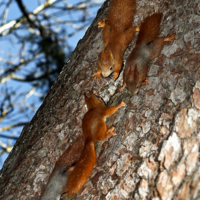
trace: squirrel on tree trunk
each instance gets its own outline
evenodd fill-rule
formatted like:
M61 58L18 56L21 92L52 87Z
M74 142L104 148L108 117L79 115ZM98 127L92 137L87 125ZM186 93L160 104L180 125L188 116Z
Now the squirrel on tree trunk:
M122 101L119 105L106 107L102 100L97 100L93 93L90 91L90 97L85 96L85 101L88 107L88 111L85 115L82 121L82 127L84 138L83 143L79 137L75 142L70 148L66 150L56 163L55 167L51 175L48 183L45 190L42 192L41 200L59 199L62 193L68 193L69 198L78 192L85 183L92 172L92 170L96 162L95 144L97 141L101 142L112 136L116 135L113 131L114 127L107 130L107 126L105 122L106 118L114 114L120 107L126 106L125 102ZM69 168L69 162L75 166ZM72 163L72 159L74 163Z
M136 44L136 47L134 48L129 56L126 61L125 68L123 76L123 86L119 89L120 93L124 88L126 85L128 89L131 93L131 95L135 95L139 90L140 87L142 83L144 84L148 84L148 80L146 80L147 70L148 66L148 62L155 58L159 56L162 49L164 45L164 42L168 41L172 41L175 40L174 34L168 35L164 37L158 37L160 30L160 22L162 17L162 13L156 13L152 15L148 17L147 17L141 25L140 30Z
M98 79L100 78L101 74L105 77L107 77L113 72L114 72L113 76L114 80L118 77L122 66L123 60L123 54L128 45L132 40L134 38L135 32L140 30L140 26L136 27L132 27L133 17L136 10L136 5L135 0L112 0L110 7L108 12L107 19L100 20L98 23L98 27L103 27L103 43L104 47L99 57L98 62L98 70L93 76Z

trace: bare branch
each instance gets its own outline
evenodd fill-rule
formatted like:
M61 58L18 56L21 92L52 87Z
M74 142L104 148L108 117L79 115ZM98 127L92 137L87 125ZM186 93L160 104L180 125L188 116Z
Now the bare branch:
M0 140L0 145L2 149L2 152L1 150L0 155L4 154L5 153L10 153L13 147L5 144L1 141Z
M5 35L11 32L12 32L14 26L14 30L15 29L21 26L23 22L24 23L26 21L26 17L23 16L23 17L17 20L13 20L6 24L1 27L0 28L0 35L4 36ZM55 0L48 0L48 1L41 5L33 11L33 14L30 14L27 16L32 17L34 17L32 16L38 13L47 7L48 7L54 3L55 2L57 1Z
M10 0L7 4L3 14L2 17L2 24L3 26L6 22L6 20L9 8L10 5L13 0Z
M20 69L20 67L28 63L33 60L38 56L40 55L38 54L34 55L32 58L25 60L21 59L21 62L17 65L13 66L12 68L5 71L4 74L8 74L7 75L3 77L4 76L0 76L0 83L3 83L14 77L14 73L18 70ZM6 61L5 59L1 59L1 60L6 62Z
M17 140L18 138L19 137L9 136L8 136L0 134L0 138L12 139Z
M4 131L9 130L14 127L24 126L25 125L29 123L27 122L23 122L15 124L5 127L1 128L0 127L0 132Z

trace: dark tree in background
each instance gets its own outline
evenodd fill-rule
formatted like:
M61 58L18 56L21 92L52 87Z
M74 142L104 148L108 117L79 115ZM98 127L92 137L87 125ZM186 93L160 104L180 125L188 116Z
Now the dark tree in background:
M96 14L97 9L102 3L102 1L88 0L87 1L47 0L40 1L34 0L32 2L19 0L7 0L0 2L0 41L1 45L0 49L0 155L10 151L14 141L18 138L23 126L29 122L44 99L55 79L58 75L69 57L80 35L84 33L87 28L91 23ZM9 141L4 139L9 137ZM18 12L19 17L16 16Z
M116 81L110 78L104 78L98 82L93 79L92 74L96 73L98 56L102 49L102 31L97 28L97 22L105 17L111 0L107 0L99 11L96 17L83 38L79 43L53 84L42 104L30 122L26 125L4 165L0 173L0 199L39 199L42 190L45 186L58 158L72 143L78 137L82 134L81 125L83 117L86 112L83 94L90 90L103 98L107 105L116 104L123 100L128 105L110 117L107 123L109 128L114 125L116 136L96 145L97 157L97 162L88 181L73 199L85 199L98 200L102 199L111 200L133 199L138 200L200 200L200 159L199 155L200 139L200 33L200 0L183 0L179 1L163 0L137 0L137 12L134 18L134 25L139 25L144 18L155 12L162 12L163 16L161 24L161 37L176 32L176 40L165 45L159 57L153 60L149 64L148 74L149 86L142 86L138 94L131 97L126 88L122 93L118 93L118 89L122 83L122 72ZM125 60L135 44L135 39L129 46L124 55Z

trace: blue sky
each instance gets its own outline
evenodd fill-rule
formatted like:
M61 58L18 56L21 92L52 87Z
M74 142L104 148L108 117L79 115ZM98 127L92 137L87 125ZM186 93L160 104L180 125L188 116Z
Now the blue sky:
M1 44L0 53L0 57L4 57L8 59L8 54L12 54L15 55L19 50L19 46L18 48L17 44L13 45L13 41L8 37L1 37L0 40ZM21 93L23 99L23 93L26 93L29 89L33 88L31 84L23 84L19 82L11 80L6 83L7 87L11 87L12 88L19 93ZM18 7L14 0L10 7L8 14L7 23L12 20L14 20L22 16L21 12ZM81 30L67 41L69 45L73 47L71 48L75 48L78 42L83 36L84 35L86 30ZM23 2L29 12L31 12L36 8L38 7L38 0L23 0ZM11 131L4 131L3 134L6 135L17 134L14 136L19 136L21 131L23 127L19 127ZM21 117L20 121L27 121L27 119L23 119L23 117L17 114L20 110L16 110L11 118L12 120L17 121ZM7 158L8 154L3 154L3 156L0 156L0 170L2 166L2 165L6 158ZM37 100L38 102L38 97L36 96L31 96L33 97L27 99L27 104L31 104L32 102ZM6 119L1 122L0 127L0 128L5 126L10 123L9 120ZM91 13L93 13L92 16L95 17L98 9L96 6L95 8L88 11ZM81 1L77 0L69 0L67 4L75 4ZM27 113L27 118L31 119L33 117L34 113L35 112L29 112L31 113ZM76 18L80 16L71 12L69 16L71 17L69 18ZM6 144L9 143L7 139L0 138L1 141ZM5 70L6 69L2 67L1 61L0 64L0 76L4 69ZM66 27L68 33L74 30L69 28L71 27ZM12 146L13 144L14 146L15 140L10 140ZM5 9L1 7L0 10L0 14ZM32 62L29 67L31 70L31 66L35 65L34 61L33 64ZM39 108L40 104L38 103L36 109L35 107L35 111ZM64 18L62 19L67 18L67 14L66 16L61 16ZM41 2L43 3L46 1L42 0ZM104 2L100 0L99 0L98 2ZM54 12L54 10L51 11ZM20 99L17 100L20 101ZM13 61L14 63L14 58ZM39 95L39 90L38 93ZM15 115L16 112L16 117Z

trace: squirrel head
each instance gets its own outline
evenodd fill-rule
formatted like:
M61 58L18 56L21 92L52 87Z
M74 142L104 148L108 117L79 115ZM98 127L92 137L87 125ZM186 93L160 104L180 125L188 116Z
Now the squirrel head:
M103 77L107 77L113 72L115 68L114 64L114 60L113 55L110 49L106 47L102 52L100 55L99 61L98 63L101 70L101 72L103 76Z
M99 98L92 93L92 91L89 91L90 97L87 97L86 93L85 95L84 93L85 101L85 102L87 105L88 110L90 110L97 107L105 107L105 105L102 99Z
M137 69L137 65L135 65L133 71L132 69L130 73L129 71L129 74L127 78L126 85L127 83L127 89L130 91L131 95L132 96L133 96L138 93L140 86L142 82L141 80L140 82L140 79L139 74Z

